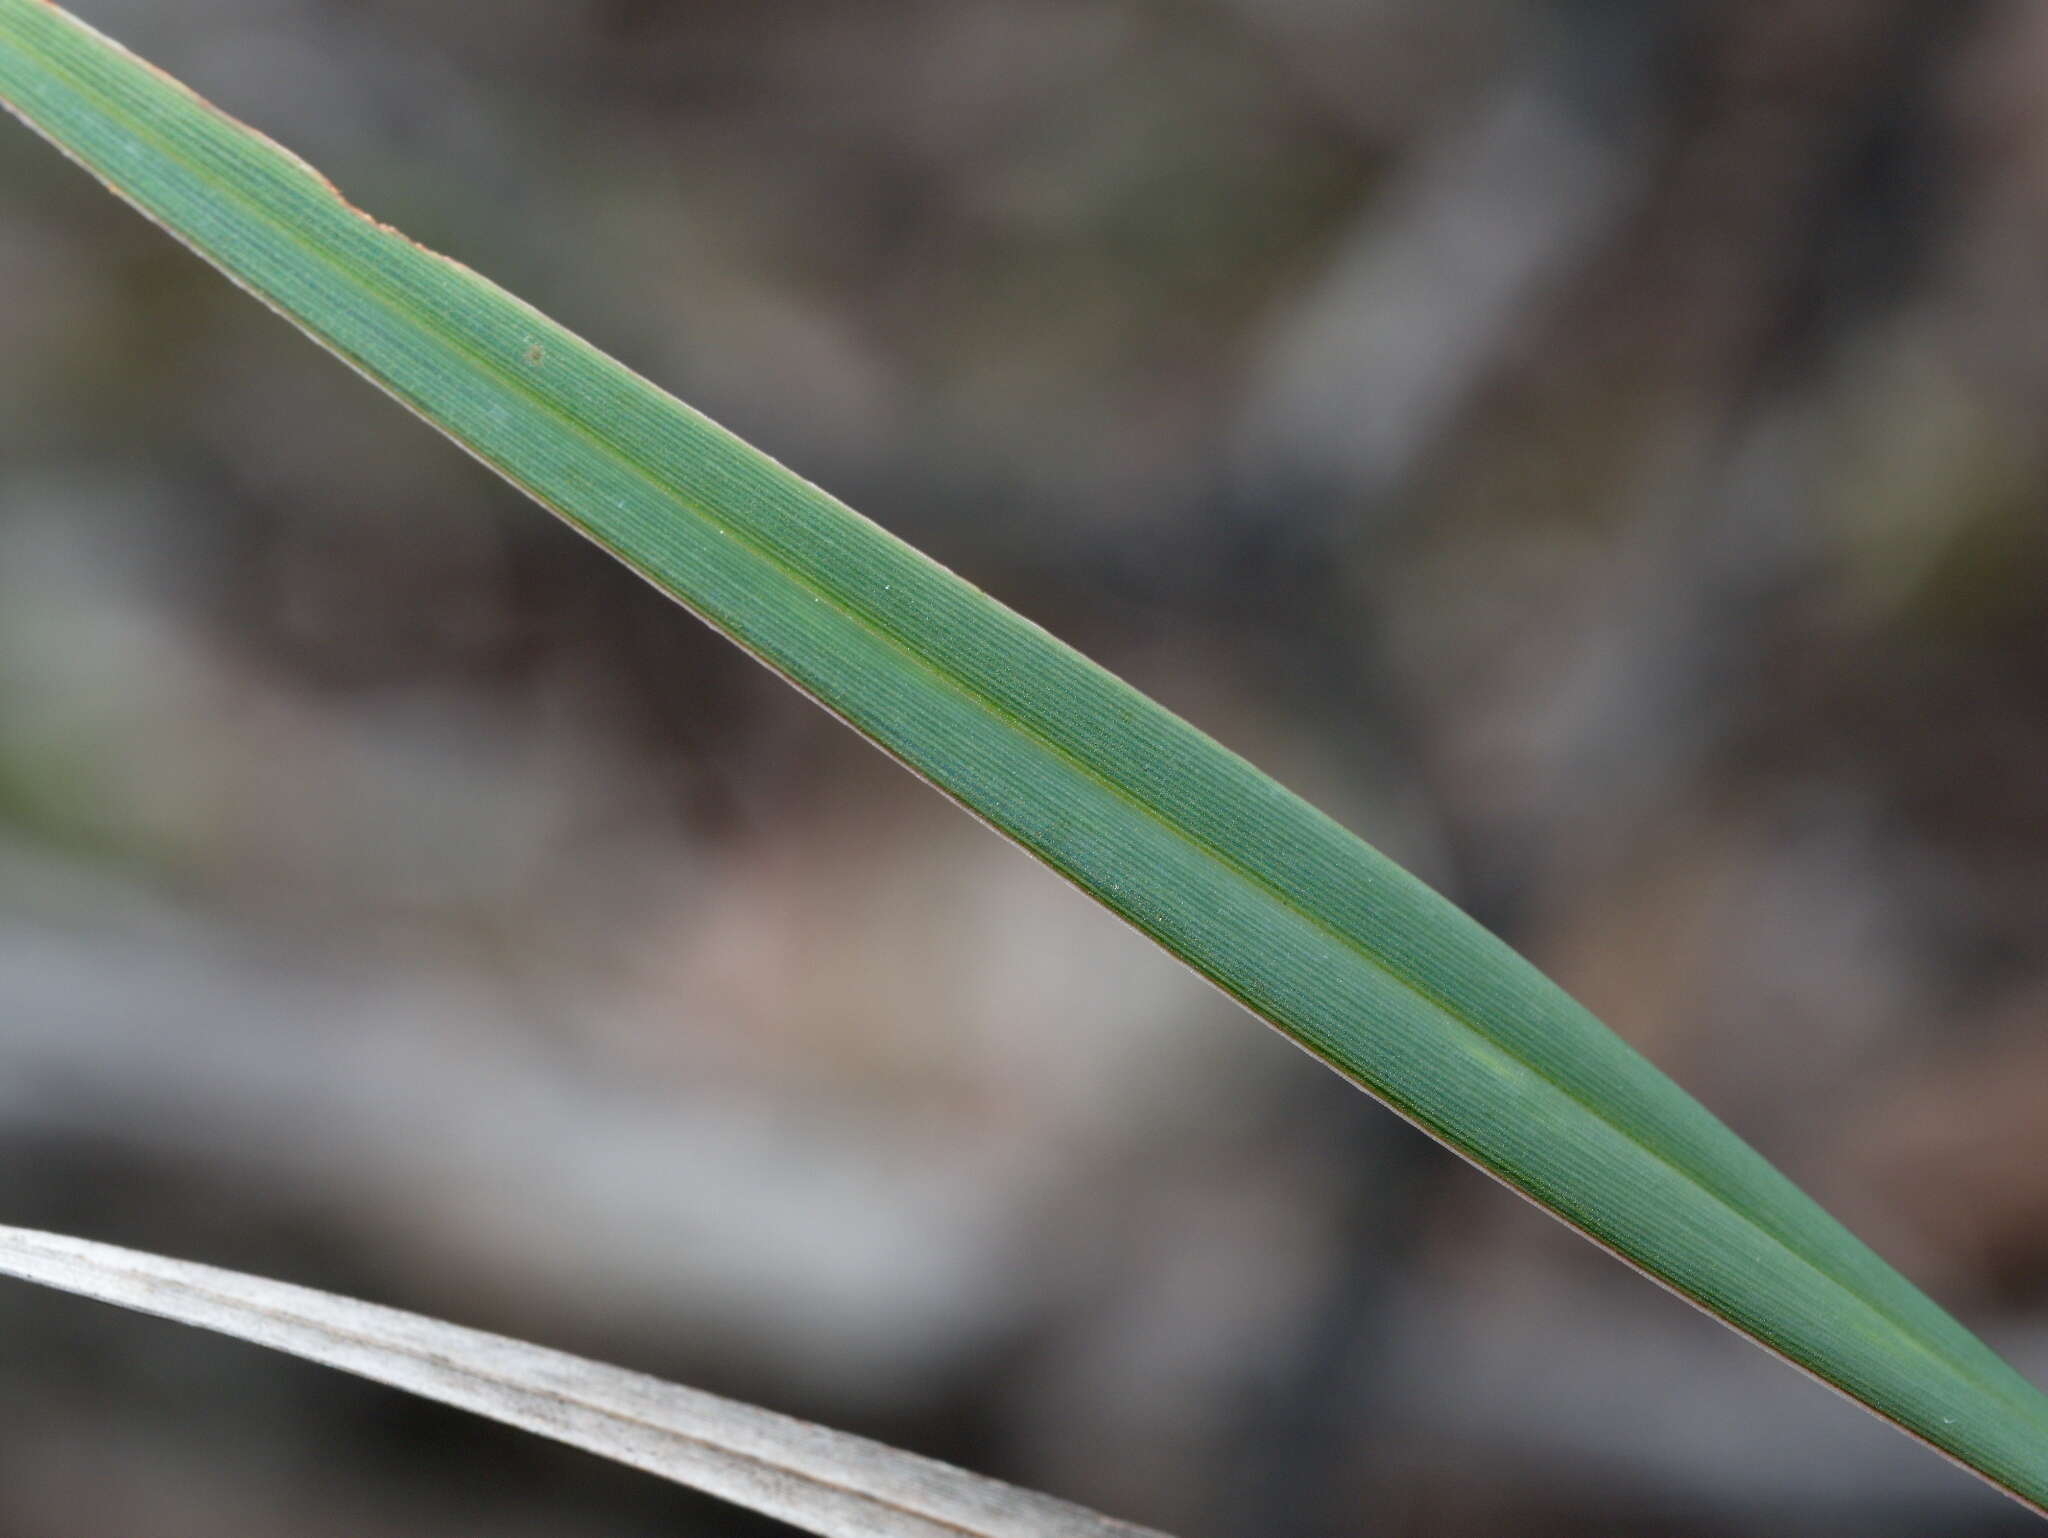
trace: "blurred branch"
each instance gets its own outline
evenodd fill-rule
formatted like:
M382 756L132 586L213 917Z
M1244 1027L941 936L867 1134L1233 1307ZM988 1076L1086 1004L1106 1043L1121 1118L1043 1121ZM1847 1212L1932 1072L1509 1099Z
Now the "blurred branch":
M725 1347L857 1399L921 1378L978 1342L1013 1299L986 1171L932 1158L913 1138L837 1123L816 1132L714 1085L698 1091L574 1069L558 1049L509 1027L487 981L452 970L353 973L328 960L278 953L184 915L129 901L100 916L118 941L0 915L0 1133L99 1138L172 1166L214 1171L245 1189L280 1188L297 1208L345 1213L403 1265L489 1277L512 1294L580 1296L580 1307L658 1332L682 1317L709 1323Z
M1680 5L1648 3L1626 7L1576 6L1533 62L1499 85L1467 119L1438 137L1364 213L1328 271L1277 322L1250 385L1235 444L1233 480L1245 488L1295 487L1342 506L1377 499L1397 489L1442 436L1497 360L1538 294L1589 252L1626 209L1639 186L1644 164L1640 141L1653 112L1651 86Z

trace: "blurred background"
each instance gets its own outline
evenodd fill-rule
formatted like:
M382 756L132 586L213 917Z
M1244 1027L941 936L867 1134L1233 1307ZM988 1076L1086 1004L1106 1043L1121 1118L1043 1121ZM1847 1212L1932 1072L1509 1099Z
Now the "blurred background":
M77 0L77 10L320 164L371 211L494 276L1167 701L1417 869L1526 951L2039 1381L2048 1363L2048 8L2025 0L746 0ZM1194 1538L2021 1534L2025 1514L1528 1210L1264 1030L516 496L10 125L0 170L0 1216L343 1290L621 1362L898 1442ZM255 1350L11 1285L0 1290L0 1536L762 1534L782 1531L624 1471Z

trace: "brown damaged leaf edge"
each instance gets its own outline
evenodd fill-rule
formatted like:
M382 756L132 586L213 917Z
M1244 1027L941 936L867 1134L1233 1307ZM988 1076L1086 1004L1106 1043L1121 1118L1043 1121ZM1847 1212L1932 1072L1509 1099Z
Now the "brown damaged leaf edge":
M248 290L931 782L1340 1072L1628 1263L2038 1510L2048 1496L2048 1410L2039 1393L1878 1260L1651 1067L1481 930L1381 857L1197 733L458 263L426 250L353 206L321 174L42 0L0 0L0 94L25 121ZM297 203L269 182L282 166L379 242L378 271L310 206L297 227L263 200ZM428 347L465 389L491 391L517 428L501 431L453 386L436 398L409 353ZM356 282L350 307L308 301L316 280ZM12 79L47 107L38 115L9 89L8 39L22 47ZM225 252L193 230L220 220L244 243ZM429 271L448 275L434 310L417 297ZM210 172L204 155L268 157ZM136 104L144 80L174 100Z

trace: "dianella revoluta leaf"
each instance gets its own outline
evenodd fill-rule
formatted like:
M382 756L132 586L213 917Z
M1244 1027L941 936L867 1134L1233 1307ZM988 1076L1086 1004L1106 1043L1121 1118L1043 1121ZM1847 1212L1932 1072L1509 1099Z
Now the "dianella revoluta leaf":
M1154 1532L849 1434L538 1346L307 1288L64 1236L0 1225L0 1273L216 1331L346 1371L509 1424L685 1484L829 1538L1162 1538Z
M2048 1400L1608 1029L1455 907L1257 770L1047 634L492 284L359 213L318 173L44 0L0 0L0 99L112 189L451 437L940 788L1366 1090L1632 1264L2038 1509L2048 1506Z

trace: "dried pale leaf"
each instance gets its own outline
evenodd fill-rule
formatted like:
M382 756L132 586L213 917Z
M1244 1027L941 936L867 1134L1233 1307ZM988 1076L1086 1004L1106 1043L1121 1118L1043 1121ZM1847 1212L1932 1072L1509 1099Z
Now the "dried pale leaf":
M845 1433L538 1346L291 1284L33 1230L0 1226L0 1273L209 1329L340 1369L548 1437L676 1481L831 1538L1161 1538L1148 1530Z

